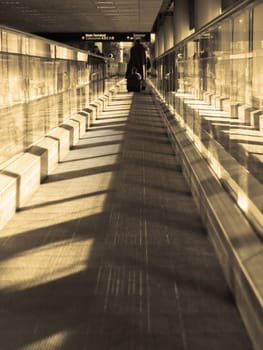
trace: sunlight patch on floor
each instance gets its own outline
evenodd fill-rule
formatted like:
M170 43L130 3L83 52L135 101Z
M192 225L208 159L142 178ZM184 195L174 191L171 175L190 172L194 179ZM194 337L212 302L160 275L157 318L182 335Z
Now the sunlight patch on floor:
M59 241L24 252L4 260L0 264L0 290L6 292L23 290L46 284L78 273L87 269L89 256L92 249L94 239L80 240L73 241L75 239L71 237L70 239Z
M68 330L64 330L55 334L53 334L49 336L30 344L28 344L24 346L19 348L19 350L26 350L39 349L58 350L63 349L63 345L66 344L66 341L72 332L73 331Z
M100 177L94 176L83 177L79 179L78 186L75 186L74 179L60 181L58 186L57 182L46 184L49 189L49 195L44 197L39 196L35 196L32 200L29 205L24 207L23 211L16 213L16 221L10 221L8 225L1 231L1 237L14 237L34 230L38 231L47 228L67 222L71 220L77 220L83 218L88 218L105 212L105 204L111 191L110 186L114 173L111 171L105 173L103 177L103 182Z

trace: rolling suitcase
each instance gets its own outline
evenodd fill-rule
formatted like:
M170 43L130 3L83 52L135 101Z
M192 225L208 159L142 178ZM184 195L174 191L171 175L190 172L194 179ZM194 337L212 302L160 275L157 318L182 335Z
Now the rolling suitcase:
M141 75L135 70L133 70L131 74L127 78L127 88L128 92L140 92L141 90Z

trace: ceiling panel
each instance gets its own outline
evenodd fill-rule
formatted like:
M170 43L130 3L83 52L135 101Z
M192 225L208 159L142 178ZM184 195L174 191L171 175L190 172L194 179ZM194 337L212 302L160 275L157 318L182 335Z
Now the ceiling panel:
M164 0L0 0L0 24L28 32L45 32L49 33L68 32L147 32L151 31L154 22Z

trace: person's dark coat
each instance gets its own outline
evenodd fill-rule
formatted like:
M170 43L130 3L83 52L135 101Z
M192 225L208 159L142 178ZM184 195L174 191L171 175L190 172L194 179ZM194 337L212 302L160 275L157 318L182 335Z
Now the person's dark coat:
M142 76L142 79L145 79L146 61L146 51L144 47L140 42L138 39L135 43L135 45L131 48L130 53L130 59L128 63L127 71L127 75L129 75L130 74L132 69L136 67L136 71Z

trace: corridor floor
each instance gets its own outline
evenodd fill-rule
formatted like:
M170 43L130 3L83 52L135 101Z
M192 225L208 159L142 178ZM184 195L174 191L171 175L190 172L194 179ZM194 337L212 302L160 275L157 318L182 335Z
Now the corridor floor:
M96 121L90 130L86 132L22 210L18 212L0 233L0 350L223 350L252 350L251 345L195 206L193 199L181 172L176 164L172 149L150 92L127 93L124 85L120 92Z

